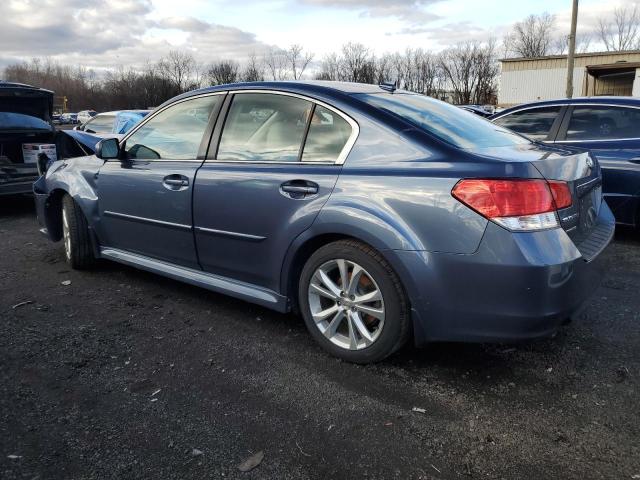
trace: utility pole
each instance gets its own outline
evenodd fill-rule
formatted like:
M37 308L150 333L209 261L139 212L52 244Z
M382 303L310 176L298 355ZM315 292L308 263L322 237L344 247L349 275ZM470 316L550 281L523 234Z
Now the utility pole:
M567 73L566 96L568 98L573 98L573 83L574 63L577 25L578 5L578 0L573 0L572 16L571 21L571 29L569 37L569 41L567 61Z

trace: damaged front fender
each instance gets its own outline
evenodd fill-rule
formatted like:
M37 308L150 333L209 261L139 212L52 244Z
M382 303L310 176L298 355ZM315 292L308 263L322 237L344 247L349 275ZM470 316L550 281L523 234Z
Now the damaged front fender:
M71 196L83 212L91 230L98 220L98 214L97 179L99 170L104 161L92 155L62 160L52 163L48 171L35 182L33 187L37 216L43 233L52 241L59 241L62 237L62 224L61 217L63 196L67 194Z

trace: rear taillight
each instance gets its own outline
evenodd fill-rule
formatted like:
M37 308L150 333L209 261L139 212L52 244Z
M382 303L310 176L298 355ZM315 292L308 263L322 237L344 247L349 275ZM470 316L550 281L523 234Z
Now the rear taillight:
M519 231L538 230L559 227L559 222L555 210L571 205L571 194L566 182L548 182L542 179L463 179L456 184L452 191L452 195L458 200L487 218L510 230Z
M548 183L554 199L555 204L557 209L562 209L571 206L572 202L572 197L567 183L563 181L550 180Z

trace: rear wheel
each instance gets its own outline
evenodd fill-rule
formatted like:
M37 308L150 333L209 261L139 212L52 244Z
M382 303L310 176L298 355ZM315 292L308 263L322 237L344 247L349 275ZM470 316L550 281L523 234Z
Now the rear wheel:
M406 342L410 334L410 318L407 300L397 275L383 257L371 247L356 241L338 241L322 247L312 255L303 268L299 286L299 303L308 329L321 346L334 355L348 361L359 363L367 363L379 361L395 352Z
M85 217L83 213L72 197L67 194L63 197L62 204L62 228L64 249L67 262L73 269L82 269L90 267L95 263L88 225Z

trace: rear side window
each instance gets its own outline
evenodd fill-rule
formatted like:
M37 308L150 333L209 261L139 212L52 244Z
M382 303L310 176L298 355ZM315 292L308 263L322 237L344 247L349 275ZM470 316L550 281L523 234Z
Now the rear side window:
M336 162L350 137L352 132L352 127L342 116L320 105L316 105L311 120L308 133L303 150L302 161L317 162Z
M539 140L546 140L561 109L560 105L559 106L545 107L528 109L515 112L496 119L494 123L534 139Z
M640 110L634 108L599 106L576 106L573 110L568 126L565 140L604 140L611 139L640 138Z
M311 102L295 97L274 94L250 93L241 93L235 95L224 125L217 154L217 160L237 161L294 162L298 160L309 116L313 106Z
M182 160L197 159L199 148L211 114L222 97L218 94L184 101L171 106L156 115L134 132L126 141L126 149L128 158L150 160L159 159Z

